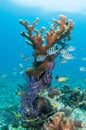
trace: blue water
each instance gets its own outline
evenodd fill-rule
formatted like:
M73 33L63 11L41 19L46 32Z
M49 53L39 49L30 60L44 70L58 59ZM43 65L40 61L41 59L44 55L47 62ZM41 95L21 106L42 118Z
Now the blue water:
M41 18L40 19L37 26L38 30L41 26L45 26L47 31L49 28L49 23L51 23L53 18L59 19L59 15L61 14L66 15L68 19L72 19L75 24L74 28L72 32L72 38L71 42L68 43L76 48L74 52L73 53L75 57L74 59L64 64L61 64L57 56L56 62L57 64L53 72L53 75L65 76L69 77L70 81L69 82L72 86L77 87L75 86L80 86L81 88L85 88L86 86L86 71L84 72L83 72L78 69L82 66L85 66L86 68L86 60L84 61L80 59L84 57L86 58L86 18L85 14L76 13L58 12L51 12L47 11L47 12L39 8L24 8L20 6L18 6L14 4L9 1L0 1L0 96L1 102L0 100L0 105L2 109L6 107L7 106L15 104L13 101L17 101L17 97L15 96L17 89L18 86L17 85L18 83L21 84L24 82L23 75L21 74L17 71L15 75L14 71L15 72L14 68L15 68L20 64L24 65L23 66L22 70L24 70L28 67L31 66L32 60L33 59L32 54L33 51L32 48L25 43L25 40L22 36L21 38L20 32L23 30L25 30L24 27L19 24L19 19L28 20L31 24L35 19L37 17ZM21 52L23 54L27 54L30 58L30 60L29 61L25 61L20 57L19 52ZM58 85L57 81L53 84ZM6 77L3 77L3 74L6 74ZM13 100L10 99L13 98Z
M20 32L25 29L19 24L19 19L21 18L25 20L29 20L31 23L37 17L41 18L40 19L37 27L39 28L41 26L46 26L47 30L49 27L49 22L53 21L50 19L55 18L59 18L59 15L62 14L66 15L68 18L73 20L75 24L74 31L73 29L72 36L73 38L69 44L74 46L76 49L74 53L76 59L68 63L61 66L61 71L59 69L60 73L62 71L65 72L64 67L68 69L65 69L70 73L74 75L78 78L86 77L86 73L80 72L79 69L80 66L84 66L86 63L86 61L82 61L81 59L82 57L86 57L86 35L86 22L85 24L86 18L84 14L78 14L59 12L42 12L44 11L36 8L24 8L11 4L13 3L8 2L4 4L4 2L1 2L0 7L0 15L1 13L0 20L0 66L1 74L4 73L12 73L12 71L13 67L17 66L18 63L23 63L23 59L22 61L20 57L19 58L18 49L23 53L27 53L31 58L30 49L32 53L31 47L27 46L29 47L26 49L24 47L26 44L23 37L20 36ZM70 64L70 70L68 67ZM36 13L35 11L36 9ZM25 62L24 64L26 64Z

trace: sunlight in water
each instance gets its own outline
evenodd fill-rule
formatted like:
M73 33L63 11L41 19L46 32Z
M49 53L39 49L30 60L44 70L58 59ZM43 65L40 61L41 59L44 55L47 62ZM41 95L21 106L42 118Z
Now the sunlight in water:
M52 11L62 11L75 13L73 12L80 12L81 13L85 12L86 6L86 1L84 0L83 1L83 2L80 0L75 0L77 1L73 0L71 1L67 0L63 1L63 0L58 1L60 0L46 0L48 1L44 0L40 0L40 3L39 0L34 0L36 1L32 0L34 1L30 0L11 0L12 2L21 6L28 7L39 7L44 8L42 9L49 11L47 10Z

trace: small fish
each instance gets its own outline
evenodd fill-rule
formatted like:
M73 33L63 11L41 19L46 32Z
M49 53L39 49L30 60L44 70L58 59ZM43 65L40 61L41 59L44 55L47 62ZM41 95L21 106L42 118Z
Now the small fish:
M66 63L68 60L62 57L60 59L61 64L62 63Z
M31 60L30 59L30 57L26 54L24 54L19 51L19 54L21 58L25 61Z
M24 72L23 70L18 73L22 75Z
M23 93L19 91L19 92L16 93L17 96L21 96Z
M7 78L7 74L3 74L0 76L2 79Z
M20 64L18 66L13 68L13 72L14 70L13 74L14 76L16 72L21 72L23 67L24 67L22 63L18 63Z
M85 72L86 71L86 67L82 66L79 68L80 71Z
M22 59L25 61L30 60L30 59L27 55L23 55Z
M39 55L36 57L36 61L40 61L38 62L44 61L44 60L46 56L44 55Z
M56 54L56 50L52 49L54 48L49 48L47 51L48 54L51 55Z
M50 55L56 54L57 53L59 48L55 45L53 46L47 50L47 53Z
M86 61L86 57L82 57L84 58L81 58L81 60Z
M19 63L19 67L22 68L23 68L23 64L21 63Z
M56 76L56 80L59 82L64 82L68 80L70 78L66 77L62 77Z
M56 74L55 79L58 79L60 77L57 75Z
M61 49L60 53L63 54L67 53L67 50L65 49Z
M69 53L66 53L62 55L62 57L68 60L73 59L75 57L73 55Z
M75 49L75 47L71 46L70 45L67 49L67 51L74 51Z
M29 54L24 54L17 48L19 55L24 61L28 61L29 60L30 61L31 60L29 56L27 55ZM27 48L27 46L24 47Z
M50 104L52 105L52 107L56 108L57 106L58 105L54 103Z
M21 115L18 111L18 114L17 112L13 112L14 115L16 115L14 116L18 118L22 116Z

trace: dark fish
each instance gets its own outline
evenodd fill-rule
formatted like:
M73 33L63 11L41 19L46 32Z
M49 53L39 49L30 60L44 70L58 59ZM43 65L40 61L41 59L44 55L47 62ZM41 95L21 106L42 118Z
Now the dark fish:
M57 74L55 78L57 80L59 77Z

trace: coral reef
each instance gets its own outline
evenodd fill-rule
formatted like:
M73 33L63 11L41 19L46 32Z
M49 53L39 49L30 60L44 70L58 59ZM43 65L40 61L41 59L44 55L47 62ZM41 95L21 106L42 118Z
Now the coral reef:
M64 84L64 85L57 89L58 91L59 89L59 99L57 94L56 99L54 99L54 103L57 103L57 113L54 114L48 118L46 122L45 122L43 126L44 130L77 130L86 129L86 120L85 120L86 118L82 119L84 118L82 116L78 116L82 114L82 110L84 115L86 112L86 90L81 90L79 87L73 88L67 84ZM51 101L51 97L49 97L50 99ZM64 104L61 104L62 103Z
M51 87L52 79L52 71L55 66L55 58L59 55L61 50L65 48L68 44L68 43L71 39L71 32L74 26L72 20L66 20L66 16L62 15L60 15L60 20L52 19L53 20L53 24L50 26L50 30L46 32L46 37L43 36L43 33L45 29L45 27L41 27L40 31L36 29L36 26L38 22L39 18L36 18L36 20L30 26L28 21L23 21L21 18L19 22L26 28L27 32L21 32L21 35L27 38L26 43L31 46L32 46L34 51L33 53L34 59L33 64L31 68L27 68L25 72L27 79L28 83L27 84L27 91L24 92L21 97L22 99L21 103L21 107L22 123L24 127L30 127L40 129L43 125L47 118L56 112L56 109L53 107L52 106L48 98L47 97L43 97L38 93L40 93L45 89L47 89L49 92L48 96L52 98L58 93L56 90L49 88ZM44 41L46 42L44 45ZM71 127L72 129L72 125L71 123Z
M78 107L84 110L86 110L86 90L82 90L78 87L73 88L75 89L71 89L71 87L67 84L65 84L60 88L61 94L62 92L61 100L64 104L69 106L73 108Z
M56 113L48 119L46 123L45 123L43 127L44 127L44 130L77 130L78 128L82 128L83 126L82 122L78 121L77 120L73 121L69 118L67 118L65 117L65 113L63 112L59 112L57 113Z

